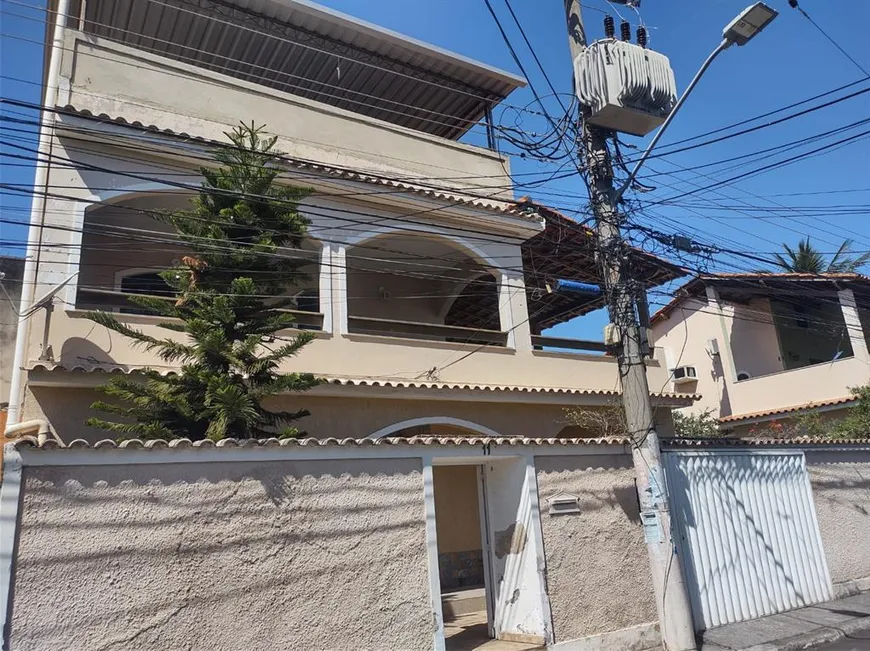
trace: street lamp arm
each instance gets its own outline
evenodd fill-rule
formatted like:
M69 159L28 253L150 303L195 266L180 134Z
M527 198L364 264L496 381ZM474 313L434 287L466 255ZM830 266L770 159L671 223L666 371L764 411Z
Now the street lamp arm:
M720 53L732 45L733 41L724 38L717 48L710 54L697 72L676 104L636 164L626 180L617 191L613 199L613 205L616 205L635 179L640 169L646 161L683 104L714 60Z

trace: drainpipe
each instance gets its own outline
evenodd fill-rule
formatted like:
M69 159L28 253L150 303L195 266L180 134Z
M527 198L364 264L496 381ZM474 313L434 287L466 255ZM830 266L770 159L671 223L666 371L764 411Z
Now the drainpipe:
M69 7L69 0L58 0L43 106L45 107L42 113L37 158L44 163L37 166L34 182L34 193L32 202L26 259L23 273L16 341L13 361L7 422L11 426L19 422L21 405L23 397L23 370L29 335L30 311L34 299L43 225L45 217L45 205L50 163L49 156L56 116L53 111L57 102L58 86L64 35Z
M4 436L8 439L13 439L27 434L36 433L39 445L43 445L52 434L48 421L43 419L26 421L9 426L5 429Z

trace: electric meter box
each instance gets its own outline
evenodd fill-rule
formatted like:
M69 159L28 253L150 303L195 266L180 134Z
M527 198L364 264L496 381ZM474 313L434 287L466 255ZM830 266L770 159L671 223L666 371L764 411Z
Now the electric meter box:
M667 57L661 54L632 43L613 39L605 39L594 42L576 57L574 64L577 95L580 103L589 108L589 123L608 129L643 137L664 122L677 101L675 79Z

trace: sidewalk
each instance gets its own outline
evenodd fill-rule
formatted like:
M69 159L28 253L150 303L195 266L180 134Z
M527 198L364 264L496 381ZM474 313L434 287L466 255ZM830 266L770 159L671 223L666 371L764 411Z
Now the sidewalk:
M705 631L702 636L701 651L794 651L806 649L845 638L870 629L870 591L860 594L797 610L748 621L731 624ZM856 641L856 649L870 648L870 635L862 635Z

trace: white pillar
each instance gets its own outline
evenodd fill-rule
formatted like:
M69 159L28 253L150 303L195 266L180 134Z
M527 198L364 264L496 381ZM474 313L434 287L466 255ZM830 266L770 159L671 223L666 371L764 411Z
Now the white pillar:
M333 258L332 245L327 242L323 242L320 254L319 277L319 286L318 290L319 298L319 309L323 316L323 323L322 328L323 332L332 333L333 329L334 297L333 299Z
M500 326L501 330L508 333L506 347L520 351L531 351L532 347L525 284L522 274L506 272L502 272L499 276L498 283L498 291Z
M737 373L724 313L718 293L715 288L707 285L706 290L708 304L715 309L719 319L721 336L719 343L720 360L722 364L728 383L733 384L737 383Z
M870 364L870 357L856 302L853 291L849 289L838 291L838 297L847 331L851 344L854 357Z
M433 651L445 651L445 643L440 583L434 487L434 475L431 457L425 457L423 461L422 475L423 479L425 528L428 572L430 593L430 604L433 620Z
M344 243L333 244L331 259L332 283L331 291L332 301L332 313L333 331L341 336L348 334L347 285L347 247Z

